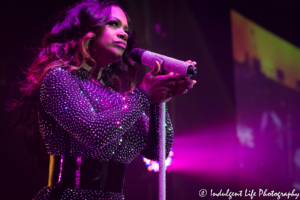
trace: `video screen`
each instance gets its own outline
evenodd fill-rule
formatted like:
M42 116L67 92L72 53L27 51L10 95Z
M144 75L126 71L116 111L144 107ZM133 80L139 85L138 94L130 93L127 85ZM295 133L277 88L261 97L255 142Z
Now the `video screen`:
M231 9L232 42L235 73L237 128L237 136L239 140L239 173L241 182L244 187L248 186L269 189L280 189L280 191L295 189L300 190L300 77L300 49L282 38L258 25L241 14Z

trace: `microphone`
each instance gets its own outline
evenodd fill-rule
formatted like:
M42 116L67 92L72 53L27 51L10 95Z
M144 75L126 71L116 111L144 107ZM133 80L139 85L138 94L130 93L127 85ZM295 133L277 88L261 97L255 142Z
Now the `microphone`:
M178 74L191 76L197 74L197 68L190 64L186 62L169 57L141 49L137 48L136 48L132 50L131 55L132 60L141 64L149 66L152 68L155 66L155 61L159 61L160 64L162 69L165 70L172 72L178 73Z

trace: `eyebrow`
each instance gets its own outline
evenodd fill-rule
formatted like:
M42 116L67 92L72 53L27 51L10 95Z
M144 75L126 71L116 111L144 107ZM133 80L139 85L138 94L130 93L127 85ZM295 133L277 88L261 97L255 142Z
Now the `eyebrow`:
M114 17L110 17L109 20L113 19L117 20L120 24L122 24L121 20L118 18ZM128 30L129 29L128 25L125 25L124 28Z

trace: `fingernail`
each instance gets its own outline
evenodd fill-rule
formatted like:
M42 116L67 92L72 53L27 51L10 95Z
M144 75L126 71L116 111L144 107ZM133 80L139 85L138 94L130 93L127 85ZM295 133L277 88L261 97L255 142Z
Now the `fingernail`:
M190 89L194 87L191 85L187 87Z
M193 84L196 84L198 82L195 80L193 80Z
M185 88L184 93L187 93L189 91L186 89Z
M189 80L189 84L193 84L195 82L191 80L190 82Z

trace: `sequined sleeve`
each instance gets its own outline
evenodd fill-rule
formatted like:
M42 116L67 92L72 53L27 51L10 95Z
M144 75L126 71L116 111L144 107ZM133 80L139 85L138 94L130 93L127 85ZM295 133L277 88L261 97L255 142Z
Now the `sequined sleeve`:
M147 137L147 141L144 150L140 153L144 156L149 159L154 160L158 160L159 158L159 151L158 153L159 145L159 137L158 139L159 132L158 134L159 126L159 109L158 104L151 104L150 109L150 110L149 131ZM173 129L170 117L167 111L166 112L166 159L172 147L174 134L173 133ZM148 118L145 114L143 118ZM145 119L146 122L149 119Z
M40 100L42 108L45 112L56 120L59 125L86 147L97 149L101 148L124 134L150 105L148 98L138 89L134 90L123 102L118 105L107 110L96 113L91 105L82 92L78 84L74 79L72 74L62 69L55 69L48 73L41 85L40 96Z

